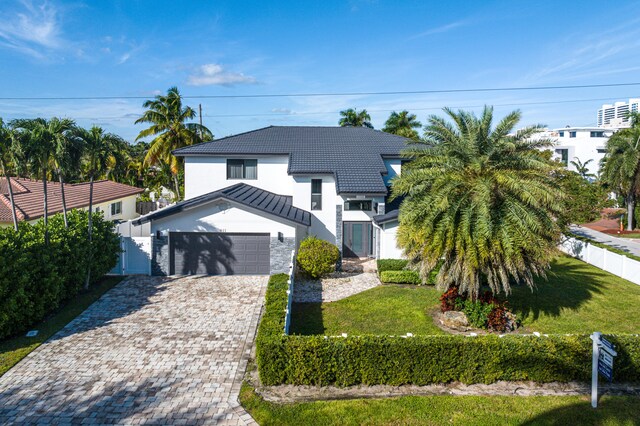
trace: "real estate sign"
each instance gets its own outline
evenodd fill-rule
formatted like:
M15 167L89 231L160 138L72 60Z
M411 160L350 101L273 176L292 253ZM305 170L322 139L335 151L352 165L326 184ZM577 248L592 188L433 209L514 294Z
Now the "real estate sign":
M600 374L611 382L613 377L613 372L614 358L617 354L613 344L601 336L601 332L596 332L591 335L593 343L592 366L592 407L597 408L598 390L598 374Z

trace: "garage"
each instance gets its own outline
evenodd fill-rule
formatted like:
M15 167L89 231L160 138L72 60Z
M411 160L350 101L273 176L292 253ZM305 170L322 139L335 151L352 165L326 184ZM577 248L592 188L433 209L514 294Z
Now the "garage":
M170 275L266 275L270 273L270 233L237 233L195 232L169 232Z

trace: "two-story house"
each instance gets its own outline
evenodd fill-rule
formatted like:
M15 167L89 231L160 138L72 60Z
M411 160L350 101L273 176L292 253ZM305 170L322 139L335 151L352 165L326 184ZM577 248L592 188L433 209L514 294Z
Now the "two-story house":
M185 201L139 218L135 223L139 226L148 222L152 239L152 273L157 274L266 274L287 271L291 253L306 236L313 235L336 244L344 257L400 257L400 251L396 248L395 233L398 223L397 211L386 210L389 180L401 172L401 154L406 144L405 138L362 127L277 127L273 126L175 150L174 154L185 159Z

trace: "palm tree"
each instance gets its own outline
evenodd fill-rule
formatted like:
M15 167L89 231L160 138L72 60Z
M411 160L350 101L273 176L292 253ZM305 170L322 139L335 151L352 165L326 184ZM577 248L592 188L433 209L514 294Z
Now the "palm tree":
M61 192L61 198L65 228L68 228L67 207L64 188L65 180L69 175L77 175L80 169L82 153L82 142L72 135L75 133L75 122L72 126L67 128L65 132L57 133L54 142L54 151L52 159L52 164L59 181ZM62 123L57 124L62 126Z
M13 140L12 129L5 125L4 121L0 117L0 165L3 176L5 176L7 183L12 214L13 223L15 231L18 231L18 221L16 211L16 207L14 201L13 190L10 176L7 172L7 159L11 150Z
M543 126L532 126L511 134L521 116L519 111L511 112L492 128L493 108L485 107L481 116L463 111L444 110L451 122L437 116L431 116L425 129L425 140L411 142L404 155L411 159L401 175L392 181L393 196L406 196L400 208L398 240L406 255L425 278L441 260L442 265L436 280L442 290L454 285L476 298L482 286L488 285L493 293L510 292L510 282L524 283L532 288L534 276L544 276L557 247L562 229L556 218L562 213L563 195L553 178L553 172L558 166L544 158L540 148L551 146L552 142L547 140L534 141L529 138Z
M578 157L574 157L574 161L569 162L575 167L578 174L583 178L588 180L597 176L594 174L589 172L588 164L594 160L590 159L583 163Z
M196 112L191 107L183 106L181 95L176 87L172 87L167 92L166 96L158 95L152 100L146 100L142 106L148 110L134 123L151 123L150 127L140 132L135 141L150 136L156 136L151 142L145 158L145 164L150 165L156 165L161 162L168 162L171 168L177 199L181 198L178 177L182 165L180 159L172 154L172 151L182 147L213 139L213 135L209 129L197 123L186 123L187 120L193 120L196 116Z
M607 142L606 153L601 165L601 179L618 194L624 197L627 208L627 230L633 230L633 218L637 198L640 194L640 113L631 113L630 118L631 127L619 131L613 134Z
M341 118L339 121L339 125L343 127L364 127L373 128L370 115L367 112L365 108L358 113L356 109L350 108L346 110L340 111Z
M415 129L422 127L422 124L418 121L415 114L409 114L409 111L404 110L398 113L393 111L385 123L385 126L382 131L416 140L419 139L419 134Z
M110 164L113 164L114 152L123 141L119 136L109 133L105 133L103 129L94 125L91 129L77 129L76 136L82 143L83 147L85 168L90 181L88 216L88 240L90 246L92 239L92 230L93 224L92 220L93 208L93 189L95 177L106 173ZM86 278L84 288L88 289L91 276L91 263L89 260L89 264ZM93 253L88 254L90 260Z
M19 119L12 121L13 127L25 133L27 138L25 156L33 173L39 174L42 178L43 190L44 215L43 215L45 234L45 242L48 242L48 199L47 182L49 178L49 165L58 146L64 144L62 141L69 137L70 133L75 127L75 121L68 119L61 119L55 117L49 120L41 118L31 119ZM64 204L64 194L62 194L64 211L67 208Z

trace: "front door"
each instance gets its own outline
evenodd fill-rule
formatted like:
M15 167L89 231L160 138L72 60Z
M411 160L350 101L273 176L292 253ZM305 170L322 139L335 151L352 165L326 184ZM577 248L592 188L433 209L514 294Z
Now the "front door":
M371 253L372 226L371 222L343 222L343 257L368 257Z

